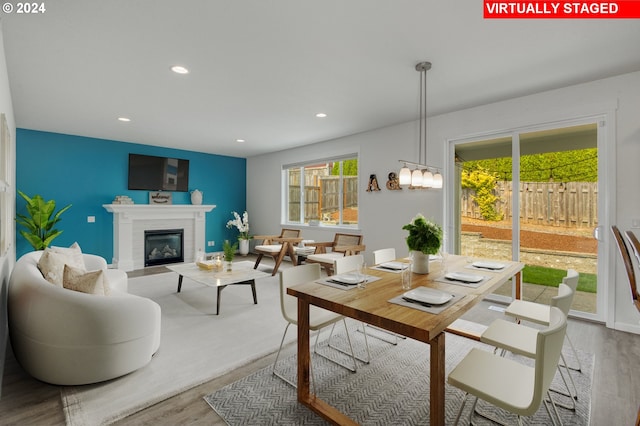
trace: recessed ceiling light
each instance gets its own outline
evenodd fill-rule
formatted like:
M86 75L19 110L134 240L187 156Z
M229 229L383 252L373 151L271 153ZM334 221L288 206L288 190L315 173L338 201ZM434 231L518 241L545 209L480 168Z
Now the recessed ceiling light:
M174 65L176 66L172 66L171 69L172 71L178 74L188 74L189 72L189 70L188 69L184 67L179 65Z
M122 122L129 122L132 120L126 117L119 117L118 120Z
M236 142L240 143L244 143L246 141L243 139L236 139Z
M318 118L323 118L327 117L327 114L325 113L317 113L315 116Z

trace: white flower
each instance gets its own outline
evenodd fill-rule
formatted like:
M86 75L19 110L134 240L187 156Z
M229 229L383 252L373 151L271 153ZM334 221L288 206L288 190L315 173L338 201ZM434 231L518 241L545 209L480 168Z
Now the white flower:
M226 225L227 229L228 228L236 227L240 233L239 239L250 239L249 230L249 221L248 214L245 210L241 218L237 212L233 211L233 214L235 218L234 220L229 220Z

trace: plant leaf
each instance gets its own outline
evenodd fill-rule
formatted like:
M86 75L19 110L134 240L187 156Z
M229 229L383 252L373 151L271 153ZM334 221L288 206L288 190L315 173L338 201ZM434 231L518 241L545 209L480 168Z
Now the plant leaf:
M19 194L25 201L28 215L16 214L16 222L20 225L24 226L27 230L21 230L20 234L37 250L43 249L49 246L54 239L63 232L53 228L55 224L59 222L61 214L67 210L73 205L69 204L54 214L56 206L55 200L45 201L42 196L36 194L31 198L18 189Z

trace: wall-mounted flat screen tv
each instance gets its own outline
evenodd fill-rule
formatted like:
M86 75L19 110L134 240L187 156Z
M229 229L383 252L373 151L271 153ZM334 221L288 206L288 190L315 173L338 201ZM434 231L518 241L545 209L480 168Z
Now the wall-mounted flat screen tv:
M184 192L188 191L189 177L189 160L136 154L129 153L128 186L128 190L173 191L179 191Z

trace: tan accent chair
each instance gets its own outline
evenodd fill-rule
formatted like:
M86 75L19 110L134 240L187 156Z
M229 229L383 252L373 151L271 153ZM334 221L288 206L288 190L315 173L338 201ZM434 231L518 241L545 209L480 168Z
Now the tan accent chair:
M623 259L629 280L633 303L640 312L640 295L638 291L636 283L635 272L631 263L631 258L622 238L622 236L619 230L616 226L612 226L612 230L614 234L620 253ZM636 236L632 231L626 231L626 237L634 253L634 254L640 265L640 242ZM640 426L640 408L639 408L636 420L636 426Z
M640 242L636 236L631 230L626 232L627 241L629 241L629 244L633 250L633 252L638 260L638 265L640 265ZM633 303L640 312L640 300L638 296L638 289L634 286L632 286L631 291L631 295L633 298ZM638 416L636 419L636 426L640 426L640 408L638 408ZM618 246L621 244L618 240ZM618 238L616 235L616 241Z
M362 244L363 236L355 234L336 233L333 242L320 242L308 243L307 246L315 246L316 250L314 254L307 256L306 263L319 263L325 270L328 276L333 275L334 264L335 260L343 257L358 254L366 249L366 246ZM331 251L327 251L329 248Z
M636 277L630 253L622 237L622 232L615 226L611 226L612 230L621 256L626 270L630 286L632 300L634 305L640 312L640 295L638 291ZM640 265L640 243L635 235L631 231L627 231L626 234L627 239Z
M252 237L257 240L263 240L262 244L254 246L254 252L259 254L253 269L257 268L264 255L274 257L275 265L272 272L272 276L276 274L281 263L284 257L288 254L295 267L297 264L296 257L294 251L294 246L302 240L300 237L300 230L290 229L283 228L280 235L259 235Z

